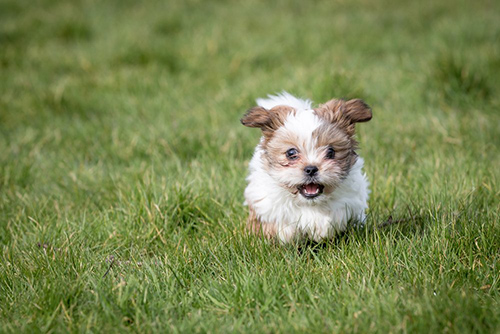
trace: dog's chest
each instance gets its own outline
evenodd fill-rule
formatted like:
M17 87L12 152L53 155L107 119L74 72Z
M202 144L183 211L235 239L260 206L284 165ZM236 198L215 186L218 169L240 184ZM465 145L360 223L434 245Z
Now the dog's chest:
M277 221L282 220L281 224L283 228L289 227L297 232L314 237L324 238L332 235L339 231L344 230L347 220L347 213L345 209L334 209L329 205L305 206L297 206L292 204L286 209L286 213L280 217L280 216L272 217Z

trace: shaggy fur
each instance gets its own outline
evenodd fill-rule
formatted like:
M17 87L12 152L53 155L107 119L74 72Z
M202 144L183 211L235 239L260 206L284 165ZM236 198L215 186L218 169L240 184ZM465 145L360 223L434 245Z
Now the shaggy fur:
M263 135L255 151L249 166L248 185L245 191L245 203L249 208L248 226L252 232L262 234L268 237L276 237L283 242L289 242L295 239L306 238L317 241L332 237L337 233L345 230L349 222L364 222L369 191L367 178L362 171L363 161L355 152L357 145L354 135L354 123L369 121L372 115L370 108L361 100L331 100L315 109L311 105L311 101L298 99L284 92L279 95L257 100L259 106L251 109L245 114L241 121L244 126L260 128Z

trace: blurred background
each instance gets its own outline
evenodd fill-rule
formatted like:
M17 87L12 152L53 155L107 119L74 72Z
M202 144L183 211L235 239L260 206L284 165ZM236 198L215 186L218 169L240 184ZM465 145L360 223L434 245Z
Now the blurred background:
M214 168L226 168L226 176L233 174L239 193L244 185L242 174L260 133L241 127L238 119L259 97L284 90L320 103L334 97L361 98L374 108L374 121L358 126L369 173L374 175L373 183L396 177L401 182L414 171L419 177L414 179L429 190L437 184L429 179L432 173L443 182L451 175L443 170L457 167L459 175L478 162L483 170L498 160L500 51L499 3L495 1L279 1L271 3L263 1L66 1L44 0L30 2L2 0L0 4L0 94L1 164L4 188L24 186L59 196L64 190L99 204L116 185L115 181L139 178L147 171L167 175L169 184L191 182ZM389 186L388 198L398 191L407 192ZM392 209L394 202L390 199L384 205Z
M374 123L364 128L383 127L384 138L370 137L379 144L406 140L420 132L418 123L434 124L445 140L458 142L466 139L463 133L450 133L454 128L437 126L441 118L467 117L475 113L495 115L498 107L499 49L499 4L495 1L428 1L418 2L384 1L279 1L272 4L262 1L181 1L40 1L28 2L1 0L0 5L1 124L4 141L20 143L17 160L27 153L21 145L35 139L47 162L52 165L55 161L46 157L55 153L49 146L71 148L71 156L88 161L105 161L111 158L127 164L157 155L160 160L172 154L184 159L207 154L247 149L248 130L239 129L238 117L254 103L255 98L283 90L321 102L334 97L361 97L375 108ZM4 160L15 151L4 142ZM482 131L486 141L493 140L493 133ZM451 122L450 126L456 128L459 122Z

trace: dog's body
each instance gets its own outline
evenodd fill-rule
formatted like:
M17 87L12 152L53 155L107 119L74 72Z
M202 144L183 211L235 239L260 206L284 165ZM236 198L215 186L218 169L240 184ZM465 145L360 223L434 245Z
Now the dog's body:
M245 191L245 202L249 208L249 226L253 232L262 233L270 238L276 236L283 242L288 242L298 238L304 237L317 241L334 236L338 232L344 231L349 222L364 222L369 192L367 179L362 171L363 161L355 152L357 143L354 139L354 123L368 121L371 117L371 109L360 100L332 100L313 110L310 101L297 99L285 92L280 95L256 100L259 106L249 110L241 120L245 126L261 128L263 135L260 142L257 146L249 167L248 185Z

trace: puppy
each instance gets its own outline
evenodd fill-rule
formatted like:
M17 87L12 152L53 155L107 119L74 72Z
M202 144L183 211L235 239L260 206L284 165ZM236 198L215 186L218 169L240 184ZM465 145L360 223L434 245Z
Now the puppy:
M355 123L369 121L372 117L372 112L369 106L359 99L345 101L334 99L312 109L311 101L299 99L283 91L280 95L257 100L258 106L249 109L240 121L244 126L261 129L262 136L249 165L248 185L245 190L245 203L249 208L248 226L252 232L270 237L276 237L284 243L299 239L311 239L315 241L331 238L337 233L345 230L349 223L364 223L369 191L366 175L362 171L364 160L356 154L357 144L355 137Z

